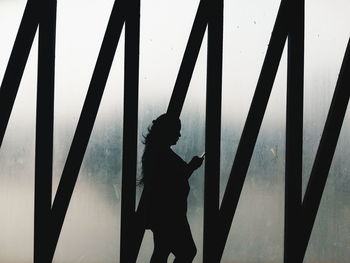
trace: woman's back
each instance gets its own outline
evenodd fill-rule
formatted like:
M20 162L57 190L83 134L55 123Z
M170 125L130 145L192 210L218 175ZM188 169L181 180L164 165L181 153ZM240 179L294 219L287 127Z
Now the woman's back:
M145 210L146 220L149 226L166 222L177 219L178 217L185 216L187 211L187 198L189 191L189 185L187 180L188 170L188 164L185 162L169 148L164 148L162 149L154 149L145 154L150 156L145 156L148 160L144 165L143 169L148 175L147 179L144 182L144 190L143 194Z

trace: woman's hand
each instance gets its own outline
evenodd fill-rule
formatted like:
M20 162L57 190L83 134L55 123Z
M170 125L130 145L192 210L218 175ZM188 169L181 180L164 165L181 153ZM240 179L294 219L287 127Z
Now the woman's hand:
M201 158L197 156L194 156L190 162L189 161L189 165L191 169L191 170L195 170L199 168L202 164L204 159L204 157Z

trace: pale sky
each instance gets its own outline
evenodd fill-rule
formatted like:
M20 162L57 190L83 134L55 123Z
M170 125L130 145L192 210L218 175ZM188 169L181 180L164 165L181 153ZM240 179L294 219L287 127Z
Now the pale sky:
M91 77L113 2L112 0L95 1L91 0L58 0L56 71L56 118L77 118ZM243 118L247 113L265 54L279 5L279 0L260 1L256 0L244 1L225 1L224 27L223 112L229 114L231 118ZM165 111L175 81L199 1L195 0L168 1L160 0L150 0L141 2L140 86L140 104L159 108L159 100ZM329 87L323 88L328 96L332 94L346 44L350 33L348 12L350 5L348 0L306 0L305 85L306 102L316 79L325 78L325 82L329 82ZM0 40L0 78L2 78L24 8L25 1L0 1L0 31L2 36ZM109 79L101 111L120 110L114 105L122 103L123 73L123 36L122 36ZM196 104L204 108L206 60L206 40L205 38L192 80L185 107ZM23 107L32 107L35 99L36 65L37 44L35 41L16 103ZM279 118L284 116L286 72L286 62L284 54L274 88L269 107ZM28 115L30 110L24 110Z

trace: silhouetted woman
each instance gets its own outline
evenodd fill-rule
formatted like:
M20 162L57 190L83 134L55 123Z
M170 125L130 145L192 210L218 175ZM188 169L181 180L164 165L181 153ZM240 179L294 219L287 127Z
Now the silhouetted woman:
M190 163L187 163L171 150L171 146L176 144L180 136L181 123L178 118L171 118L166 113L154 120L144 141L145 147L144 153L142 157L142 164L143 178L140 180L144 187L143 194L143 215L146 228L152 230L154 239L154 249L150 263L166 263L170 252L175 255L174 263L183 263L192 262L197 250L193 239L186 215L187 209L187 197L190 189L188 179L194 170L201 166L203 159L196 156L192 159Z

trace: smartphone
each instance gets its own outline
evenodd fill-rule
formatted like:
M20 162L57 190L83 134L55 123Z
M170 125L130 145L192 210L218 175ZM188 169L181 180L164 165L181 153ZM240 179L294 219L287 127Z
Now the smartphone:
M204 158L205 154L205 152L204 152L198 157L203 158Z

